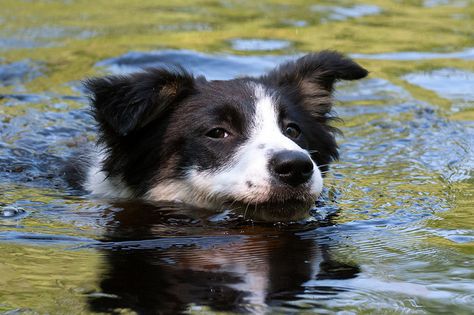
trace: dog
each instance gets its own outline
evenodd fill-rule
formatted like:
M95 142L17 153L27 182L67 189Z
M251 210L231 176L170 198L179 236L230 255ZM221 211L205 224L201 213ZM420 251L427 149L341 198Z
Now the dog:
M92 114L98 125L98 140L94 150L81 162L75 159L67 175L71 183L95 195L110 198L137 198L154 201L177 201L201 208L216 210L233 209L268 221L283 220L296 220L307 216L323 189L323 178L331 162L338 158L338 147L335 140L337 129L330 124L336 118L332 112L334 83L339 80L357 80L367 76L368 71L349 58L335 51L322 51L309 54L281 65L259 77L243 77L230 80L207 81L202 75L195 77L180 66L147 69L138 73L87 79L85 85L90 94Z

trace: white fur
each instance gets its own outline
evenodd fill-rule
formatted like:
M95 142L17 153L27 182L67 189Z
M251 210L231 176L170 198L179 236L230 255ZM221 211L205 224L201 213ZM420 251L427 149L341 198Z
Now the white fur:
M96 148L96 152L91 152L89 157L93 162L91 163L92 167L88 171L84 185L84 188L88 191L93 195L97 195L106 198L129 198L133 195L131 192L122 181L121 179L108 177L102 170L102 164L106 157L104 153L100 148Z
M274 100L271 95L267 94L261 85L253 84L256 111L252 124L249 140L236 151L235 155L229 158L229 162L218 170L210 171L200 171L196 169L190 169L186 180L172 180L161 183L151 189L147 197L156 200L178 200L203 207L219 207L223 200L237 200L248 203L259 203L268 201L272 187L271 182L271 175L268 169L268 163L272 153L284 150L292 150L302 152L309 155L307 151L301 148L294 142L282 134L279 126L278 115ZM316 198L321 193L323 182L321 174L318 168L314 163L314 172L308 184L308 191Z

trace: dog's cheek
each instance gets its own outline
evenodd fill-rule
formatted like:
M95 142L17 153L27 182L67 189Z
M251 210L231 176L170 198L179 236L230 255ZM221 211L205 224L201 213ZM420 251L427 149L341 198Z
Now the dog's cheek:
M166 179L179 178L185 175L183 164L184 162L182 156L179 152L174 152L171 156L162 159L162 161L159 166L159 174L158 179Z

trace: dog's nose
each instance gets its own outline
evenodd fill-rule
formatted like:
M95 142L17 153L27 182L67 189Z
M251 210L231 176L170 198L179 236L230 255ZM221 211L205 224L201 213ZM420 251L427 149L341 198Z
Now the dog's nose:
M286 150L285 151L281 151L274 154L269 163L270 171L280 180L292 186L296 186L306 182L310 179L313 173L313 163L309 156L303 152Z

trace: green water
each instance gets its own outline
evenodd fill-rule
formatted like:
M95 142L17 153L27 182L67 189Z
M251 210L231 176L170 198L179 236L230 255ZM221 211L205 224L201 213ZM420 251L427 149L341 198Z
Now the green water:
M474 2L470 0L281 1L1 1L0 13L0 313L76 314L102 312L145 313L224 313L245 312L262 313L421 314L471 314L474 307L474 215ZM298 225L264 225L235 222L226 218L207 217L168 205L153 208L87 198L69 189L57 175L58 165L78 147L94 138L93 123L87 114L80 81L88 76L128 71L177 57L184 66L213 77L230 77L237 74L258 74L290 56L323 49L335 49L351 55L371 73L367 80L338 86L336 110L344 121L338 125L345 137L340 137L341 157L328 176L325 203L313 216L323 221Z

